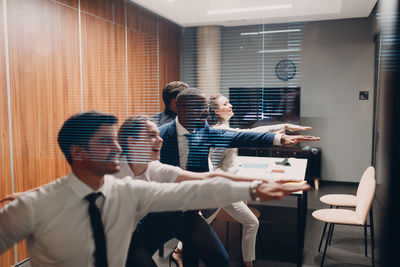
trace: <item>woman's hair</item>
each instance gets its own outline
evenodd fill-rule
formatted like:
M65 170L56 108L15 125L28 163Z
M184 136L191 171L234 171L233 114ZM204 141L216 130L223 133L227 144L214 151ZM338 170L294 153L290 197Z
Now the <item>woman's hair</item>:
M219 109L219 106L217 102L219 98L223 96L224 95L218 94L214 94L210 96L209 102L210 108L209 106L209 111L210 115L208 121L209 125L211 126L223 123L225 121L220 117L215 113L216 108L217 109Z
M127 138L130 137L137 138L146 126L146 123L149 121L153 122L153 119L148 116L144 115L137 115L139 116L135 116L127 118L121 126L118 133L118 141L122 149L122 155L126 155L125 156L129 153L128 149Z

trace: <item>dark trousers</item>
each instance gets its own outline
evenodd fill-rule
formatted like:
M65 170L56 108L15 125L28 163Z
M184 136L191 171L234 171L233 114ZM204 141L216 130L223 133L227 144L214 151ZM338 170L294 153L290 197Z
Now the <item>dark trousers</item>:
M130 244L126 266L129 267L138 267L157 266L151 257L164 243L173 238L179 239L183 244L183 262L184 266L191 267L199 266L199 258L208 266L213 267L229 267L229 257L223 245L215 232L207 222L199 215L197 211L189 211L187 212L172 212L150 213L139 222L133 235Z

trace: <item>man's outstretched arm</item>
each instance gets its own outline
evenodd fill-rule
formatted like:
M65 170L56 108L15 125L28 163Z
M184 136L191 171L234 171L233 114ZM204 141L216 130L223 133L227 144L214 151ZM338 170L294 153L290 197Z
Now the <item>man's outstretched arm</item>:
M190 210L214 208L224 206L242 200L253 200L257 198L264 202L271 200L279 199L294 192L307 190L311 187L305 183L289 184L267 183L259 183L255 189L254 195L251 195L253 183L243 182L235 182L222 178L216 178L199 181L187 181L179 183L161 184L150 182L130 181L133 190L132 194L137 196L140 208L144 213L174 210ZM143 193L138 195L138 191Z

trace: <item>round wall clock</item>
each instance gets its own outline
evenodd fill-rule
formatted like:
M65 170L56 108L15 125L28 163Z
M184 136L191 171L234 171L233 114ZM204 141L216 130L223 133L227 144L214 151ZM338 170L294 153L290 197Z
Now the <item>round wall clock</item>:
M275 72L276 75L280 80L287 81L295 76L296 72L296 67L294 63L290 60L287 59L283 60L282 60L276 65Z

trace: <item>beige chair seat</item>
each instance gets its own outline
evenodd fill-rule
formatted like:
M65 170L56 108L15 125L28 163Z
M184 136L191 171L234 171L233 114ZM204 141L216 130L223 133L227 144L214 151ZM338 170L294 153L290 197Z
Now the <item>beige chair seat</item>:
M355 207L357 202L357 198L355 195L345 194L327 194L329 195L325 195L320 198L320 201L326 204L334 206L349 207Z
M312 215L315 219L326 222L337 224L341 224L358 225L362 226L365 222L364 220L364 222L359 218L357 216L355 211L346 209L321 209L313 212Z
M335 224L358 226L364 226L364 232L365 256L367 256L367 227L370 227L371 241L372 267L374 264L374 249L375 245L373 227L372 204L375 192L376 185L375 174L375 170L373 166L369 166L364 172L361 178L358 186L356 195L342 194L332 194L326 195L320 198L321 202L331 205L331 209L320 209L313 212L312 216L316 219L325 223L318 250L319 252L321 247L327 226L329 223L329 228L321 261L321 267L322 267L325 259L327 248L331 243ZM334 209L333 206L340 207L352 207L356 209L352 209L338 208ZM370 215L370 225L367 224L367 219L369 213Z

